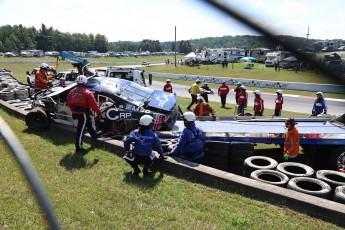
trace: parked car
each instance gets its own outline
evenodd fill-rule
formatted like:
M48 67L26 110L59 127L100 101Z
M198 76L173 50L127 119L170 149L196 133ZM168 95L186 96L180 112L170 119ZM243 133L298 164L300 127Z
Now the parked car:
M324 48L320 51L323 52L330 52L334 51L334 47L330 46Z
M10 52L6 52L4 55L4 57L17 57L18 55L14 53Z
M341 51L345 51L345 46L341 46L336 50Z

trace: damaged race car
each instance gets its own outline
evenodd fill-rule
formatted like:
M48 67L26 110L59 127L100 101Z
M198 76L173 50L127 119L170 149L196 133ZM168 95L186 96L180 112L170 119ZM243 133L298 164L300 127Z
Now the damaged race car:
M138 127L139 120L141 116L147 114L152 116L155 120L152 130L168 131L173 128L180 113L178 108L176 95L159 90L153 90L139 85L128 80L112 78L93 76L88 79L87 88L93 92L96 100L103 113L99 116L94 116L95 125L98 131L109 132L116 136L122 136L128 134ZM75 83L64 88L60 87L56 87L42 91L34 95L34 98L31 109L26 116L25 120L28 127L35 130L43 130L49 128L51 121L76 126L77 121L73 120L69 107L67 106L68 94L76 85Z

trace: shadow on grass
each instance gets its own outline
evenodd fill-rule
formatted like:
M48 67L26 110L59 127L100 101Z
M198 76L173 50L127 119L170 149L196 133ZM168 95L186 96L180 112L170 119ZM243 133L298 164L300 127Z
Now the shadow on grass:
M41 137L42 138L51 142L55 145L63 145L67 144L74 143L75 139L75 135L61 130L56 130L55 132L53 131L55 127L50 127L50 129L46 130L38 131L32 130L28 128L23 131L24 133L29 134L33 134ZM61 134L57 139L57 132Z
M161 171L154 171L149 174L150 175L141 176L142 174L138 175L140 176L134 175L133 175L132 171L130 172L125 172L123 181L129 184L134 185L143 189L151 189L155 187L163 178L163 172Z
M70 153L66 155L65 156L65 157L60 160L60 165L64 167L66 170L70 170L86 168L91 168L99 162L99 160L97 159L93 159L93 161L86 161L88 160L83 157L88 153L79 153L75 152L77 153ZM90 150L88 149L87 149L88 151Z

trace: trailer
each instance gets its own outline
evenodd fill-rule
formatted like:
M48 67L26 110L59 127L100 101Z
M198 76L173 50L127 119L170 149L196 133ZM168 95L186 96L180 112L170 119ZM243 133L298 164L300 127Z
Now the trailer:
M307 164L312 167L318 169L330 169L337 170L345 165L345 114L341 116L332 118L328 117L302 118L295 118L300 136L300 144L303 150ZM226 142L230 143L234 142L251 143L255 145L260 144L274 145L278 146L277 151L278 154L285 141L285 133L284 122L286 118L276 118L240 117L227 117L226 120L221 117L216 121L206 120L196 121L196 126L201 128L205 132L206 140L211 141ZM158 136L163 139L175 139L179 137L184 127L183 121L177 121L174 128L170 131L166 131L158 132Z

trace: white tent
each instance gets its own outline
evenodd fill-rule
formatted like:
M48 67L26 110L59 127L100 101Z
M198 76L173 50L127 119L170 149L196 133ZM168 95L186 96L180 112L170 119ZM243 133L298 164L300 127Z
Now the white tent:
M188 58L192 58L196 57L196 54L194 52L190 52L188 55L184 56L184 57L188 59Z

